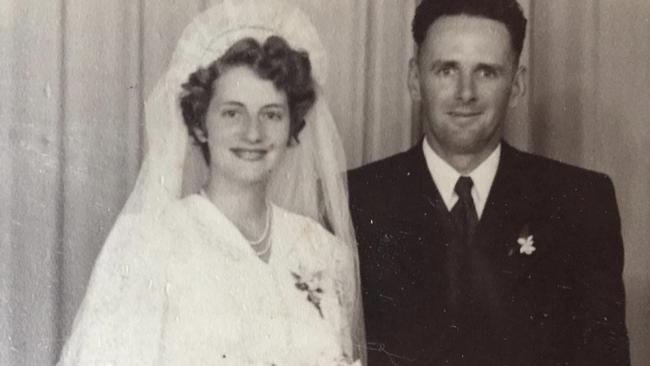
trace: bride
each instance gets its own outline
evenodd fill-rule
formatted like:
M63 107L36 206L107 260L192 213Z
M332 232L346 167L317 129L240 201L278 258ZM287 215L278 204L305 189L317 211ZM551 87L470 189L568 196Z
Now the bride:
M136 186L97 259L85 296L58 365L299 365L332 366L360 364L364 342L358 282L357 256L349 216L345 186L340 177L345 168L340 142L327 105L317 86L325 78L325 53L313 26L299 10L277 0L225 0L197 17L184 31L168 69L146 102L147 151ZM197 172L202 163L207 169L205 180ZM201 154L192 153L197 145Z

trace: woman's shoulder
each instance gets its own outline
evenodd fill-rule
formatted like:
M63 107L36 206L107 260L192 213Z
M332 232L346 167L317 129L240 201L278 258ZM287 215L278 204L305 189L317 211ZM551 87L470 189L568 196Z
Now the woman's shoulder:
M155 252L162 253L174 247L174 238L186 231L191 222L192 202L185 199L171 201L164 205L160 210L126 214L122 214L115 223L104 246L104 251L112 250L135 252L152 256Z
M180 199L174 200L168 203L154 219L161 230L186 236L188 231L195 231L195 226L208 226L214 221L215 211L214 207L203 197L195 194Z
M333 245L341 241L320 223L313 218L289 211L279 206L273 205L273 212L276 223L274 226L283 231L287 230L297 235L302 238L309 239L317 239L322 241L331 242Z
M272 229L280 231L278 236L290 241L301 251L308 251L329 260L335 260L349 258L352 256L352 247L353 243L346 243L329 231L320 223L313 218L292 212L278 206L273 206L276 223Z

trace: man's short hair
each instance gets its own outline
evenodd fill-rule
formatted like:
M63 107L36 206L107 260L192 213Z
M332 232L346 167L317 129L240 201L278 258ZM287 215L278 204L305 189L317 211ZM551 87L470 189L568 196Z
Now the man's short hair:
M510 35L512 48L516 53L517 60L522 52L525 35L527 21L523 14L522 9L516 0L422 0L415 13L412 24L412 32L414 40L419 48L424 41L429 28L436 20L443 16L464 15L481 17L497 21L505 25Z

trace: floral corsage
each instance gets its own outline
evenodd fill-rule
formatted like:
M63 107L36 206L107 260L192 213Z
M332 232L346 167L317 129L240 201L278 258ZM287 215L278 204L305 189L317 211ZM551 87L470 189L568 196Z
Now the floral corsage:
M291 272L292 275L296 281L295 284L296 288L307 293L307 300L315 306L318 311L320 316L324 317L321 306L321 298L324 291L321 285L323 275L323 271L316 271L309 273L300 268L299 273Z

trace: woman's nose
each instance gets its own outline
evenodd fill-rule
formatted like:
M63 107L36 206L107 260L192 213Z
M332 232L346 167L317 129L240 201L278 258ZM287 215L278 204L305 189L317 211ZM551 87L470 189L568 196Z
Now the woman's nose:
M257 118L253 117L249 117L246 123L245 137L248 141L254 143L259 142L263 139L263 134L261 121Z

